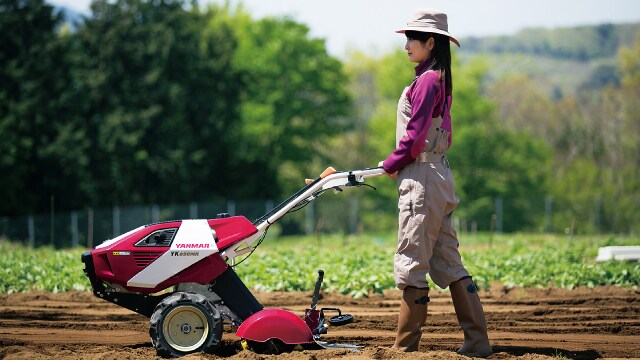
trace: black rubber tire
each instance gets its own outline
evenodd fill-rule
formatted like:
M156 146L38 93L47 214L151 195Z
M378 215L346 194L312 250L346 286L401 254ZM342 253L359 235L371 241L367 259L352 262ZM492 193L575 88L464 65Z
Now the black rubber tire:
M221 343L223 322L219 312L202 294L183 292L177 292L165 298L165 299L157 305L151 317L149 331L152 343L159 355L165 357L179 357L191 353L200 352L213 353ZM198 330L202 330L202 334L198 337ZM176 332L169 331L177 327Z
M337 326L345 325L353 322L354 320L353 316L350 314L342 314L330 318L329 321L330 325Z

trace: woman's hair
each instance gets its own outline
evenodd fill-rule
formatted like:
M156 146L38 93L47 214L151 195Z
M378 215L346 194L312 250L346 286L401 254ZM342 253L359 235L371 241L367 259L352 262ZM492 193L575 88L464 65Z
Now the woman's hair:
M447 96L451 95L453 86L452 82L451 65L451 58L450 41L448 36L440 34L407 30L404 35L409 39L417 40L424 44L432 37L434 38L434 47L430 54L430 57L426 61L430 62L429 69L438 70L445 73L446 94Z

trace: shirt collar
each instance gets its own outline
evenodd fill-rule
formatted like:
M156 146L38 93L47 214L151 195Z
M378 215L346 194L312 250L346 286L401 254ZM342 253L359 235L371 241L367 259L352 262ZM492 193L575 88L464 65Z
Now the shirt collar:
M420 76L423 73L429 68L429 62L426 60L417 65L415 68L415 73L416 77Z

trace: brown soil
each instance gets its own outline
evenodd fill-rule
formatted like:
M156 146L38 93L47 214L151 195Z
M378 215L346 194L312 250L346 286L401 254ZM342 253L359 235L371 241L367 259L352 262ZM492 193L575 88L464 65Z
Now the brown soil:
M536 359L559 358L585 359L608 358L640 358L640 290L609 287L567 290L555 289L506 289L496 285L490 290L481 292L489 327L489 335L495 353L489 359ZM0 295L0 359L158 359L148 334L148 319L95 297L89 293L56 293L33 292L22 294ZM344 313L354 314L355 322L341 327L331 327L323 340L362 345L364 350L357 352L342 350L305 350L277 355L263 355L242 349L234 329L226 324L222 344L215 355L191 354L183 359L343 359L465 359L454 352L462 340L462 333L458 325L448 292L432 291L427 324L424 329L420 352L407 354L390 349L394 339L400 295L399 291L389 291L383 296L375 295L365 299L354 299L336 294L324 294L319 306L339 306ZM283 308L301 315L310 302L311 292L288 293L255 293L263 306Z

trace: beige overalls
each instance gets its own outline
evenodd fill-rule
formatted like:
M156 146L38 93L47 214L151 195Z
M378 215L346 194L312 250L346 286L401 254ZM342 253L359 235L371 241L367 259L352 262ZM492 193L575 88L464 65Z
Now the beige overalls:
M454 182L445 153L448 148L448 140L449 132L441 128L442 116L433 119L427 136L425 149L416 160L398 172L399 202L398 200L399 218L398 247L394 258L394 278L399 290L409 286L424 288L428 286L426 276L428 272L434 283L443 288L469 274L463 266L458 248L458 241L456 233L452 226L451 214L460 201L455 192ZM406 97L407 87L403 92L398 105L396 135L396 148L406 133L406 127L411 115L411 105Z

